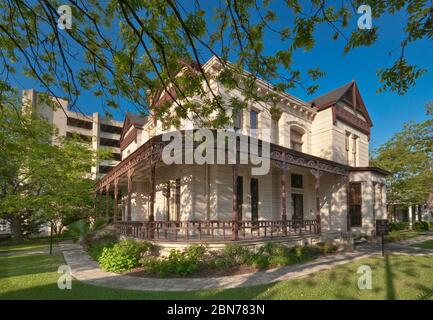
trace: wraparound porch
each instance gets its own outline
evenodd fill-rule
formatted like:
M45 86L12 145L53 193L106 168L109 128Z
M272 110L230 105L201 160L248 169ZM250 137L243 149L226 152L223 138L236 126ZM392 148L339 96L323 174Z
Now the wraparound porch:
M166 142L162 142L159 135L151 139L130 155L98 182L95 195L99 193L99 204L95 203L95 210L104 211L104 202L101 195L106 194L106 215L113 215L121 234L160 241L223 241L248 239L285 237L298 234L321 234L323 224L329 228L338 225L338 231L346 231L348 222L346 202L346 190L349 172L346 166L289 149L271 145L270 159L272 164L271 171L267 176L254 177L245 173L243 166L238 164L209 166L203 165L173 165L167 166L161 162L161 152ZM290 181L292 172L305 176L305 185L302 190L293 190ZM293 209L293 193L301 195L301 215ZM258 187L260 196L254 201L253 188L253 179ZM109 206L111 194L114 199L113 207ZM200 203L191 205L191 198ZM118 207L120 198L123 206ZM123 194L119 198L119 190ZM244 189L238 187L244 184ZM184 203L183 199L190 201Z

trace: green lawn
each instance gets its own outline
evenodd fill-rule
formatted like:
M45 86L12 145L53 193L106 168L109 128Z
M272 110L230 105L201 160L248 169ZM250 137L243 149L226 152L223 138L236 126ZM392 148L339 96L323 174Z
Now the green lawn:
M429 240L419 243L413 244L412 247L417 247L425 249L433 249L433 240Z
M400 231L393 231L389 233L389 234L385 236L385 241L388 243L392 242L396 242L404 240L409 239L420 236L423 233L419 231L409 230L402 230Z
M43 249L49 250L50 241L50 237L38 237L40 238L27 239L22 241L8 240L4 241L0 241L0 254L5 253L25 251L38 250L45 250ZM60 237L53 237L53 245L56 247L59 241L63 241L67 239L72 239L71 237L64 236Z
M34 254L28 255L0 256L0 299L170 299L417 299L421 298L428 299L433 299L433 275L431 268L433 257L390 256L386 259L379 257L365 259L326 271L317 273L303 279L286 281L273 284L244 288L221 290L207 290L191 292L144 292L104 288L84 284L73 280L72 290L61 290L57 288L57 280L60 275L56 272L59 265L64 264L63 258L59 255ZM373 269L372 290L359 290L357 286L358 277L357 268L363 264L367 264Z

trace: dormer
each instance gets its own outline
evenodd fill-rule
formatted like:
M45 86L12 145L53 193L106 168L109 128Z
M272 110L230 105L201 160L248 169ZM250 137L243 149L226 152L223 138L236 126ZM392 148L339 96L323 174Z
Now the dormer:
M145 116L135 115L127 112L125 118L122 129L120 137L120 148L122 155L122 160L124 159L138 147L141 143L141 139L143 127L147 121L147 117Z
M351 82L340 87L311 101L311 105L319 110L313 123L312 130L312 150L314 155L349 165L354 166L368 166L368 148L370 136L370 130L373 125L370 117L355 80Z

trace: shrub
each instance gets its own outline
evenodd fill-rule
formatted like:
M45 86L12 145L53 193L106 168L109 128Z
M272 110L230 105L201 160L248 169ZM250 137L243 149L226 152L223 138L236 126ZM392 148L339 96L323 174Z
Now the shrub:
M271 256L285 256L289 254L289 248L286 246L280 243L271 242L267 242L266 244L259 249L259 253L264 254L262 253L267 254Z
M429 225L429 229L432 230L433 230L433 221L429 221L428 223Z
M407 222L393 222L389 223L389 231L398 231L405 230L409 229L409 223Z
M319 254L323 253L324 254L333 253L337 251L337 246L332 244L331 242L321 242L314 246L310 246L310 250L311 250L313 254Z
M152 244L146 242L138 241L132 239L128 239L119 242L110 247L104 247L98 261L102 269L112 272L118 272L116 273L127 271L139 265L140 258L144 255L150 253L153 249Z
M181 251L174 249L172 249L167 257L157 258L152 256L143 258L141 262L145 272L159 273L162 277L171 274L183 275L184 276L196 272L203 263L207 248L202 245L193 245Z
M413 225L413 229L417 231L427 231L429 230L429 226L428 222L424 221L415 221Z
M261 269L264 268L268 267L270 265L269 256L256 254L250 258L250 263L253 267Z
M239 244L226 244L222 252L222 257L226 260L226 264L229 266L247 264L250 259L251 259L252 253L249 248L246 247Z
M98 261L99 257L101 256L102 252L105 247L111 247L117 242L117 238L115 235L109 234L104 234L90 243L88 247L88 251L90 255L94 260Z

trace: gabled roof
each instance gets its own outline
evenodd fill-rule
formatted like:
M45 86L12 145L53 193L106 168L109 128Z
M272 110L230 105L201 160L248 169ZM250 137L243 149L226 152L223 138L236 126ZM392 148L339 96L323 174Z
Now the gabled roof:
M338 102L343 102L348 105L355 110L361 113L364 117L369 125L372 126L372 122L358 88L356 83L353 79L351 82L329 92L310 101L311 105L316 107L319 111L331 106L336 106Z
M123 124L122 131L120 137L120 141L122 141L124 137L124 136L131 126L141 129L147 121L147 117L145 116L138 115L127 112L125 116L125 119Z

